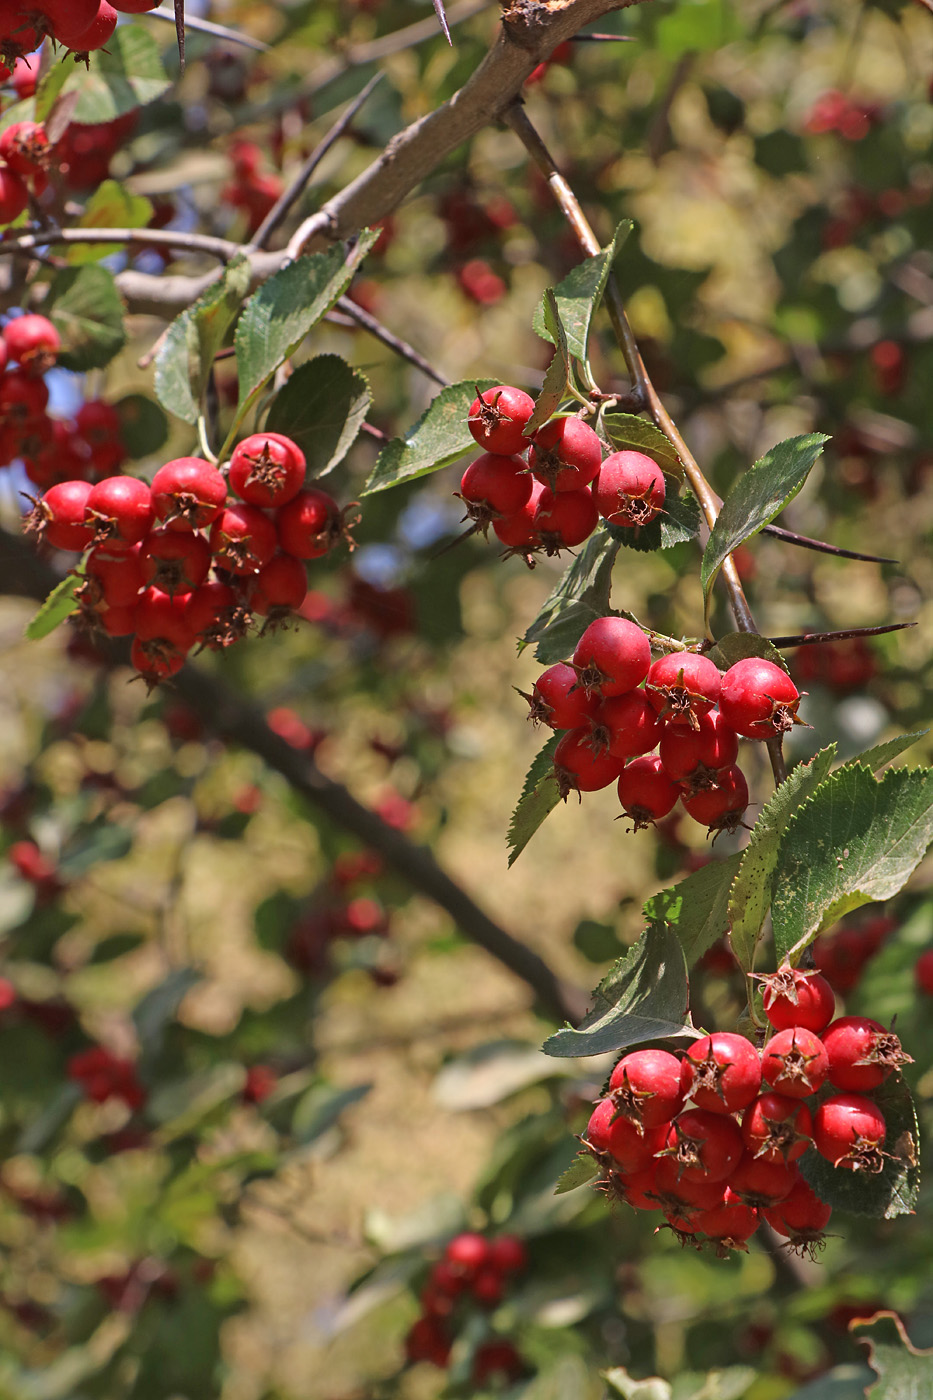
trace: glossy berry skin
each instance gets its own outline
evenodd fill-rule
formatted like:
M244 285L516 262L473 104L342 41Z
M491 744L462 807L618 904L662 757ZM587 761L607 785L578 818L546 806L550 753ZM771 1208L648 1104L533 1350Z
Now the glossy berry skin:
M837 1167L855 1171L878 1172L883 1166L882 1150L886 1135L886 1122L880 1109L869 1099L856 1094L845 1094L826 1099L818 1107L814 1116L813 1137L817 1151Z
M593 719L593 736L603 743L614 757L628 759L647 754L657 747L663 727L642 689L636 689L601 701Z
M27 208L29 200L28 189L22 178L8 167L0 167L0 224L7 224L12 222Z
M672 1122L665 1147L680 1169L680 1176L689 1181L724 1182L743 1155L743 1143L738 1125L727 1115L697 1108L685 1110Z
M829 982L817 972L806 972L786 966L761 980L763 987L763 1007L770 1024L778 1030L785 1030L798 1024L818 1034L823 1031L832 1019L835 1007L835 996Z
M914 974L917 989L924 995L933 997L933 949L929 949L920 955L915 963Z
M77 53L93 52L103 48L112 37L118 21L118 13L108 0L99 0L97 13L91 24L78 33L72 26L66 33L61 35L61 42Z
M698 1107L713 1113L730 1114L746 1107L758 1096L761 1083L761 1067L758 1052L743 1036L717 1031L692 1043L681 1063L681 1088L685 1096L691 1098Z
M30 372L37 374L43 373L54 365L61 345L59 333L50 320L40 315L25 315L11 321L4 327L3 336L9 355Z
M623 765L621 761L606 753L597 753L592 747L589 729L575 729L566 732L557 745L554 755L554 763L562 798L571 791L586 792L599 790L608 786L619 778Z
M622 1116L616 1116L618 1110L610 1096L599 1102L590 1118L586 1133L587 1141L596 1152L610 1155L623 1172L632 1173L643 1170L648 1166L654 1156L665 1144L669 1129L666 1123L653 1128L644 1129Z
M761 1053L762 1080L781 1094L793 1098L804 1098L817 1091L828 1077L829 1061L823 1042L812 1032L800 1026L779 1032L773 1036Z
M270 508L282 506L294 499L304 484L306 469L306 459L300 448L289 438L273 433L255 433L241 441L234 450L228 467L228 479L231 489L246 503L260 507Z
M243 576L255 573L272 558L279 543L275 525L258 507L233 502L221 512L211 527L209 542L215 563L232 573Z
M276 524L281 549L301 560L322 557L331 548L339 528L340 510L334 498L320 488L309 487L302 490L289 502L276 512Z
M863 1092L879 1087L897 1067L910 1060L902 1051L898 1037L870 1018L850 1016L837 1019L823 1033L821 1038L829 1060L828 1079L837 1088L849 1091Z
M140 559L141 545L127 550L112 550L106 543L93 548L88 555L85 566L87 576L98 584L104 601L110 609L135 606L140 594L148 582Z
M532 524L548 556L558 553L562 549L571 549L583 543L590 535L598 522L598 514L592 493L586 489L574 490L568 489L557 492L545 488L539 500Z
M593 491L600 515L611 524L628 528L639 528L651 522L662 510L666 495L666 486L663 472L651 458L637 451L626 450L611 455L603 461L593 487Z
M575 491L587 486L599 473L602 457L601 441L594 430L577 418L566 417L552 419L534 434L528 460L531 473L553 492ZM593 500L594 526L599 515Z
M619 800L626 815L632 819L635 830L641 829L669 814L673 809L680 794L680 788L666 774L659 758L653 755L645 755L633 759L627 764L619 778L618 787Z
M736 662L722 677L719 704L724 719L742 736L762 740L785 733L798 722L797 711L800 695L792 679L777 665L762 658L750 657Z
M812 1118L809 1108L798 1098L792 1098L773 1092L764 1092L747 1107L742 1119L742 1136L746 1147L757 1159L774 1162L793 1162L805 1153L812 1137Z
M230 586L217 580L208 580L185 599L185 618L189 628L197 641L212 640L220 624L226 625L230 613L236 609L238 604L237 595Z
M741 1160L732 1170L729 1177L729 1185L733 1192L748 1204L756 1207L771 1206L788 1196L800 1174L795 1164L755 1155L754 1149L747 1149Z
M656 1157L649 1168L653 1178L652 1191L662 1209L689 1217L699 1210L710 1209L721 1202L724 1190L722 1182L688 1179L682 1175L680 1167L674 1156L662 1154Z
M524 1242L519 1236L506 1234L497 1237L489 1241L489 1265L502 1273L517 1273L526 1270L528 1262L528 1253Z
M141 542L150 531L154 517L150 487L144 482L131 476L111 476L95 484L88 496L85 510L88 523L92 524L99 538L108 540L112 546L121 543L127 546Z
M43 496L27 521L27 529L35 531L54 548L76 552L84 550L90 543L93 536L93 527L86 522L85 514L87 501L91 491L91 484L84 481L75 480L63 482L51 487Z
M528 394L513 386L501 385L484 391L474 400L469 409L468 422L469 431L478 444L487 452L508 457L523 452L529 443L522 433L534 411L534 401Z
M207 527L217 518L227 501L227 486L222 474L212 464L201 458L187 457L173 460L163 465L155 474L151 487L153 506L157 518L173 530L188 531Z
M513 515L524 507L532 494L532 479L526 470L524 461L514 456L498 455L486 452L467 467L461 479L459 493L471 518L482 524L497 518Z
M211 549L203 535L193 532L180 532L164 526L151 531L141 545L140 557L146 584L154 585L169 595L189 594L206 580L211 564Z
M695 729L699 717L711 710L720 696L720 671L709 658L694 652L673 652L663 656L653 663L646 678L645 687L649 700L664 720L670 725L687 725Z
M657 1127L670 1121L683 1107L685 1098L680 1081L680 1062L671 1053L658 1049L647 1049L631 1052L623 1057L613 1069L609 1083L609 1096L618 1112L644 1129Z
M802 1242L819 1236L829 1222L833 1208L821 1200L805 1180L801 1177L796 1183L789 1195L773 1207L766 1207L763 1211L764 1218L777 1233Z
M734 765L717 776L716 786L682 797L682 804L686 812L696 821L707 826L711 832L734 831L741 823L741 819L747 807L749 798L747 782L740 768Z
M149 588L143 593L136 606L136 626L137 636L142 642L159 641L185 652L190 649L196 639L194 630L186 605L186 598L181 596L173 598L157 588Z
M258 571L249 603L253 611L263 616L291 613L300 607L308 592L307 576L303 562L292 555L278 553Z
M444 1259L461 1278L468 1281L475 1277L481 1268L487 1265L489 1258L489 1243L485 1237L475 1232L462 1232L449 1241L444 1253Z
M527 555L542 549L542 542L535 525L535 518L539 502L546 489L539 481L533 479L531 494L523 507L514 513L493 521L493 530L500 542L512 552Z
M647 675L651 663L649 638L636 624L626 619L609 616L596 619L585 630L573 654L572 660L579 682L587 693L594 692L603 698L622 694L639 686Z
M697 716L696 728L686 724L665 724L661 733L659 754L666 770L674 780L687 786L692 793L714 786L718 775L735 764L738 754L738 736L722 718L717 709Z
M561 661L551 666L536 679L530 701L531 709L529 717L536 723L543 723L555 730L573 729L585 726L598 710L598 699L594 696L589 697L577 683L577 677L573 667Z
M742 1247L758 1228L760 1221L759 1212L742 1200L727 1186L722 1204L697 1214L692 1221L695 1230L720 1243L723 1250Z

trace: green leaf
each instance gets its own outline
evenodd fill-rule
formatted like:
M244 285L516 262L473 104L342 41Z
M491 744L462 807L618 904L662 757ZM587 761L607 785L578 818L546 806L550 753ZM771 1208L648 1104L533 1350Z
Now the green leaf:
M885 1310L875 1313L870 1319L853 1321L850 1329L857 1339L868 1347L869 1366L878 1375L878 1381L867 1390L868 1400L921 1400L929 1394L931 1375L933 1371L933 1349L918 1349L911 1341L898 1314Z
M594 1181L600 1174L600 1167L595 1158L590 1156L589 1152L581 1152L558 1180L557 1184L554 1188L554 1196L562 1196L568 1191L576 1191L578 1186L585 1186L587 1182Z
M648 420L629 413L617 413L609 412L602 416L602 426L616 451L627 450L639 451L652 458L663 471L679 480L683 479L683 468L679 457L673 445L664 433Z
M585 919L579 922L574 932L572 941L577 950L589 961L596 963L608 962L621 954L620 941L614 926L589 919Z
M855 1172L845 1168L837 1168L811 1147L798 1162L803 1175L816 1193L828 1204L849 1214L888 1219L914 1212L920 1185L920 1167L916 1165L919 1135L916 1112L910 1092L900 1075L895 1073L869 1096L884 1113L887 1129L884 1148L886 1155L883 1169L877 1173Z
M510 868L542 823L558 803L560 796L554 771L553 756L561 734L553 734L547 741L532 763L528 771L519 801L513 813L507 835L507 844L511 848L508 863Z
M524 635L520 646L536 645L535 657L543 664L549 665L571 654L587 626L596 618L609 614L612 569L618 550L618 543L605 527L597 527L565 571Z
M105 123L156 100L167 92L171 84L161 60L159 43L144 27L130 24L118 26L106 47L91 54L88 69L74 68L60 89L63 94L76 93L78 98L72 117L74 121L91 125Z
M557 410L567 391L569 375L567 361L559 349L553 357L547 369L541 389L536 399L533 412L523 431L529 437L550 420Z
M320 478L341 462L358 435L371 401L371 394L366 377L336 354L319 355L299 366L273 400L265 424L267 430L286 434L300 446L307 460L309 478Z
M84 581L83 568L63 579L56 585L27 625L25 631L26 638L33 641L40 640L50 634L69 616L77 610L74 596L77 589Z
M772 903L772 918L778 962L788 956L793 963L819 932L864 903L889 899L904 886L933 839L933 769L892 769L878 781L859 764L838 768L791 819L781 850Z
M644 907L646 921L658 923L665 922L676 932L688 967L693 965L729 928L729 895L742 858L741 852L702 867L682 881L649 898Z
M67 844L59 862L59 870L63 879L70 882L81 877L91 869L105 862L122 858L132 848L134 836L132 828L115 823L108 818L82 825Z
M54 323L62 339L62 349L57 360L61 367L78 372L106 366L126 343L126 335L123 323L123 304L112 273L95 264L77 268L63 269L52 278L43 310Z
M881 743L850 758L841 766L845 767L858 764L876 773L898 756L928 734L928 729L902 735Z
M78 1083L66 1082L59 1086L35 1119L25 1125L13 1149L16 1154L37 1154L43 1150L67 1122L83 1096Z
M344 1111L367 1095L373 1087L371 1083L361 1083L342 1090L316 1085L300 1098L296 1106L291 1125L291 1133L302 1145L309 1145L336 1124Z
M657 43L661 54L668 59L676 59L689 52L704 51L723 48L730 43L743 38L741 22L730 0L685 0L672 11L662 16L657 26Z
M496 380L464 381L442 389L419 420L403 438L392 439L382 450L361 495L366 496L427 475L446 467L468 452L477 450L477 444L468 427L468 413L478 388L481 392L496 385Z
M133 1011L132 1018L141 1050L146 1057L151 1057L159 1052L167 1025L174 1017L187 992L201 980L201 974L191 968L174 969L160 984L153 988L142 998Z
M36 93L34 121L45 123L57 101L66 81L71 74L67 65L59 62L50 64L44 72L40 71Z
M773 884L780 856L781 842L789 820L827 777L836 751L834 744L822 750L807 762L798 764L787 778L776 790L754 824L748 844L741 856L741 864L732 892L729 911L732 928L731 940L733 952L746 974L753 969L756 950L762 926L771 903Z
M574 1057L600 1054L647 1041L694 1033L689 1021L687 972L683 952L675 930L656 921L644 930L638 942L614 966L593 993L593 1007L577 1028L564 1027L545 1040L544 1053L562 1057Z
M770 523L801 490L828 437L823 434L813 433L781 441L772 448L735 482L723 505L706 547L701 565L701 582L708 613L712 587L725 558L742 543Z
M233 1063L221 1063L182 1079L161 1083L154 1092L147 1107L147 1112L163 1130L168 1129L173 1137L191 1133L203 1120L241 1094L246 1078L244 1066Z
M82 229L111 228L142 228L148 224L153 212L151 201L143 196L131 194L123 185L111 178L99 185L89 199L77 226ZM67 261L73 265L92 263L122 250L123 243L103 244L73 245L67 249Z
M611 524L607 526L609 533L621 544L641 552L653 552L695 539L699 535L700 519L699 503L688 489L682 496L668 493L663 511L648 524L637 529Z
M227 265L221 278L207 288L205 292L172 322L156 356L154 386L157 397L165 409L192 424L197 422L201 403L215 355L223 345L249 287L250 267L247 257L238 254Z
M587 346L592 318L602 299L611 267L633 226L632 220L624 220L617 228L611 243L599 253L578 264L553 290L548 289L535 311L532 326L537 335L559 346L553 323L548 314L548 297L552 296L556 304L556 312L565 335L567 352L576 359L583 361L587 360Z
M706 654L722 671L727 670L738 661L750 657L763 657L787 672L788 666L782 654L769 640L754 633L731 632L724 634Z
M126 395L113 404L120 418L120 435L130 458L139 459L155 454L167 441L169 432L168 421L162 408L145 394L136 393Z
M239 388L238 423L254 404L265 385L285 361L291 357L308 334L347 289L358 266L379 236L379 231L364 230L349 253L339 244L325 251L302 256L282 269L262 284L245 305L236 330L235 341Z

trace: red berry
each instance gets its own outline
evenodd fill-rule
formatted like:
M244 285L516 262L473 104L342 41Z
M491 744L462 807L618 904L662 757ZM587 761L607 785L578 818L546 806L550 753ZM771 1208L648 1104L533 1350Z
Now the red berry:
M823 1033L821 1037L829 1062L828 1078L836 1088L861 1092L878 1087L896 1068L913 1061L903 1051L898 1037L876 1021L864 1017L850 1016L837 1019Z
M500 519L493 519L493 529L500 542L507 546L510 553L515 553L527 556L541 548L542 542L535 525L535 519L539 503L546 489L539 481L533 479L531 493L527 501L521 509Z
M611 1096L600 1101L590 1118L586 1136L593 1149L599 1153L608 1153L624 1172L633 1173L647 1168L656 1153L664 1147L668 1132L668 1123L642 1130L641 1126L619 1114Z
M8 167L4 166L0 168L0 224L10 224L28 207L29 197L27 186L21 177Z
M469 429L476 442L488 452L508 457L523 452L529 443L522 433L534 411L534 401L528 394L512 386L500 385L482 392L471 404L468 419Z
M135 606L107 606L96 614L97 625L110 637L132 636L135 632L136 623L135 612Z
M592 493L587 489L575 490L567 489L555 493L546 487L539 500L532 524L548 557L559 553L561 549L572 549L588 538L598 522L598 514Z
M0 423L14 428L22 434L28 431L29 427L45 415L50 392L43 379L20 367L19 369L5 370L0 378Z
M527 1249L523 1240L519 1236L506 1234L496 1237L489 1242L489 1261L494 1268L504 1273L517 1273L525 1270L528 1263Z
M170 595L189 594L206 580L211 564L211 549L203 535L193 532L181 532L164 525L151 531L141 545L140 557L146 583L151 584Z
M517 1381L525 1374L526 1366L512 1342L505 1339L499 1340L494 1339L480 1344L474 1354L472 1364L472 1380L474 1385L485 1389L492 1383L497 1382L507 1384Z
M724 1188L721 1182L688 1179L682 1175L681 1168L674 1155L662 1155L655 1158L649 1169L653 1178L650 1193L660 1207L667 1212L672 1212L689 1219L699 1210L709 1209L721 1202Z
M744 1249L745 1243L756 1231L760 1222L759 1212L746 1203L727 1187L721 1204L694 1216L692 1221L695 1232L704 1234L716 1243L720 1255L731 1249Z
M793 1027L774 1035L762 1051L762 1079L782 1095L794 1098L804 1098L817 1091L828 1076L829 1060L823 1043L813 1032L803 1027Z
M272 433L256 433L241 441L234 450L229 465L228 478L230 486L243 501L259 507L279 507L294 499L304 484L307 460L298 445L285 436Z
M60 337L54 325L46 317L39 315L25 315L9 322L4 329L4 339L10 356L33 374L42 374L54 365L61 345Z
M561 797L566 798L570 791L585 792L596 791L606 787L619 778L623 766L622 761L607 753L598 753L593 749L589 729L579 728L565 732L554 752L554 764Z
M128 546L140 542L148 534L153 522L152 500L149 486L137 478L129 476L113 476L104 479L93 486L86 503L86 519L95 528L95 541L100 542L108 541L112 547L120 542Z
M99 0L97 13L90 25L79 31L70 22L67 30L58 34L61 43L78 53L86 53L102 49L112 37L118 21L118 13L108 0Z
M688 725L694 729L698 727L698 719L713 708L720 695L720 671L709 658L694 652L672 652L664 655L652 664L645 683L646 692L651 703L665 721L674 725Z
M184 599L186 621L196 641L215 649L225 647L245 636L249 615L234 590L224 582L209 579Z
M628 1053L615 1065L609 1083L609 1096L617 1113L643 1129L656 1127L668 1122L682 1109L685 1097L680 1084L681 1072L680 1062L671 1053L658 1049L647 1049Z
M738 736L726 723L717 709L696 716L696 726L681 724L666 724L661 734L659 752L663 764L670 777L687 787L689 795L714 787L720 774L734 765L738 754Z
M183 653L187 652L194 644L196 637L188 611L186 597L172 597L158 589L150 587L141 596L136 606L136 627L138 639L143 642L160 642Z
M141 546L114 550L106 543L96 547L89 553L86 563L86 575L98 583L103 601L112 609L133 607L147 582L140 557Z
M530 706L529 718L536 723L543 723L556 730L574 729L585 726L587 722L597 711L598 702L595 696L587 696L584 690L578 685L576 673L571 665L559 661L541 674L535 682L531 696L524 695Z
M806 1181L800 1177L787 1197L774 1206L764 1208L763 1215L772 1228L780 1234L789 1237L794 1245L803 1245L821 1242L823 1231L831 1218L832 1208L820 1199Z
M327 553L341 533L341 513L336 501L326 492L315 486L302 489L290 502L276 512L276 524L282 549L300 559L308 559L320 557Z
M838 1168L875 1173L880 1171L884 1164L883 1145L886 1135L886 1124L883 1113L870 1099L854 1094L846 1094L827 1099L819 1105L814 1116L813 1137L817 1150Z
M663 472L651 458L637 451L625 450L609 456L602 462L593 490L600 515L613 525L639 528L648 524L658 515L664 505L666 488Z
M90 483L78 480L61 482L51 487L36 504L24 521L24 529L44 539L54 548L76 552L84 550L93 538L93 529L85 520L86 504L92 488Z
M258 572L250 598L250 605L253 611L275 621L291 614L301 606L308 592L307 576L304 563L293 555L280 553L275 555Z
M487 1267L479 1270L472 1282L470 1290L473 1296L482 1306L495 1307L501 1301L504 1291L504 1285L501 1273L496 1268Z
M662 732L662 726L643 690L637 689L601 701L592 718L593 741L607 748L610 754L622 760L647 754L657 746Z
M486 1238L475 1232L464 1232L454 1237L445 1248L444 1257L448 1264L466 1280L472 1280L481 1268L488 1264L490 1247Z
M526 470L524 462L518 457L485 453L467 467L461 479L459 494L467 508L467 516L483 530L496 519L513 515L528 503L532 490L532 479Z
M933 996L933 949L929 949L919 956L915 965L914 972L916 985L919 991L928 996Z
M618 796L624 811L633 820L633 830L639 830L668 815L675 805L680 793L679 786L669 778L657 756L647 755L632 759L623 770L618 783Z
M434 1316L421 1316L413 1323L405 1338L405 1352L408 1361L413 1363L426 1361L444 1369L449 1363L451 1347L451 1340L442 1322Z
M681 1063L681 1087L686 1097L691 1097L698 1107L718 1114L730 1114L744 1108L754 1100L759 1091L761 1082L761 1067L758 1051L741 1035L718 1032L693 1042Z
M602 447L597 433L577 417L553 418L534 434L528 457L531 472L554 493L582 489L598 475L602 458ZM594 499L593 504L594 526L599 517Z
M722 677L719 705L722 715L737 733L746 737L764 740L787 731L795 724L804 723L796 716L800 695L791 677L777 665L762 658L750 657L736 662Z
M682 795L682 805L689 815L698 822L707 826L710 832L735 831L742 823L741 819L748 805L749 795L746 779L737 765L717 775L716 785L688 796Z
M749 1150L732 1170L729 1179L731 1189L748 1204L756 1207L771 1206L788 1196L799 1177L799 1170L793 1162L788 1163L781 1160L773 1161L763 1157L754 1155L754 1150Z
M723 1182L742 1157L743 1145L739 1127L730 1116L697 1108L684 1111L673 1121L667 1138L666 1151L678 1166L681 1176L687 1181Z
M747 1107L742 1119L742 1135L745 1145L756 1158L771 1162L791 1162L803 1155L810 1143L812 1135L812 1120L809 1108L798 1098L792 1098L773 1092L764 1092Z
M785 964L777 972L759 977L763 988L763 1004L766 1015L772 1026L779 1030L802 1026L818 1034L830 1023L835 1007L835 997L829 982L816 971L805 972Z
M586 628L573 654L573 665L577 673L579 683L587 694L594 691L603 698L618 695L637 687L647 676L650 665L650 644L647 636L638 625L623 618L609 616L596 619Z
M208 526L217 518L227 501L227 487L223 476L212 464L201 458L187 457L173 460L163 465L153 478L151 489L153 505L156 516L166 525L178 531L187 531Z
M667 1208L658 1197L655 1188L655 1163L651 1163L648 1167L639 1172L627 1174L623 1173L616 1174L615 1180L623 1199L634 1208L647 1211Z
M222 511L211 527L209 541L215 564L236 575L254 574L271 559L278 545L278 538L273 521L257 507L233 502Z

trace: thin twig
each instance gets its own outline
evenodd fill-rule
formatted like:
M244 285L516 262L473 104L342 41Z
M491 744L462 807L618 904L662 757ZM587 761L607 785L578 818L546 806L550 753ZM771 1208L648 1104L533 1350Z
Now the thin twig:
M9 237L0 237L0 253L31 253L35 249L54 244L86 244L119 243L130 245L165 247L192 253L201 253L227 262L240 251L241 245L218 237L191 232L164 230L122 228L66 229L55 227Z
M865 562L897 564L898 560L884 556L876 556L846 549L772 525L766 525L762 531L787 543L811 550L849 559Z
M917 626L917 622L902 622L868 627L861 627L832 631L797 634L789 636L767 638L773 645L781 648L880 635Z
M383 77L383 73L377 73L369 81L343 114L309 155L290 185L280 196L260 225L250 243L249 248L261 249L265 247L270 236L278 227L301 195L314 172L327 153L344 133Z
M183 26L188 29L203 32L211 36L261 52L270 52L270 46L241 32L220 24L196 17L183 17ZM147 17L165 20L176 26L176 5L169 9L158 9L147 12Z
M446 387L452 382L438 371L409 344L389 330L370 313L361 308L346 296L341 296L335 305L343 315L369 333L442 387Z

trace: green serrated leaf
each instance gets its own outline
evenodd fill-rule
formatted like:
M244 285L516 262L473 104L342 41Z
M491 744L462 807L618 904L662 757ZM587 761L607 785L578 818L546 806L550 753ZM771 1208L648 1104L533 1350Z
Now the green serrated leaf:
M861 904L889 899L904 886L933 839L933 769L892 769L879 780L858 764L834 771L791 819L782 845L772 901L772 918L778 962L787 957L794 963L818 933Z
M300 446L307 460L309 478L316 479L325 475L341 462L358 435L372 398L366 377L336 354L319 355L300 365L272 401L265 426L270 431L286 434Z
M215 355L224 343L249 287L251 273L248 258L238 254L227 264L221 277L171 323L156 356L154 386L159 401L168 411L192 424L197 422L204 393Z
M167 418L161 407L145 394L128 394L113 405L119 415L121 439L131 459L138 459L155 454L167 442L169 430Z
M754 633L731 632L724 634L706 654L722 671L727 670L738 661L750 657L763 657L787 672L788 668L786 661L782 654L769 640Z
M537 396L533 412L523 431L526 437L530 437L554 415L567 392L568 380L568 364L562 353L558 350L553 357L546 372L542 387Z
M692 493L687 489L682 496L668 494L663 511L648 524L637 529L611 524L606 527L613 537L621 544L641 552L651 552L694 540L699 534L700 522L699 504Z
M44 72L40 71L35 100L35 114L33 119L37 122L45 123L70 75L68 65L59 62L50 64Z
M284 362L291 357L310 331L347 289L356 270L379 236L379 231L367 229L362 232L349 254L342 245L300 257L267 280L245 304L235 335L236 359L239 382L238 423L256 402L263 388Z
M886 1154L883 1169L879 1173L855 1172L846 1168L837 1168L811 1147L798 1162L802 1174L820 1198L828 1204L849 1214L888 1219L914 1212L920 1185L920 1170L917 1160L919 1133L916 1112L910 1091L899 1074L894 1074L869 1096L883 1112L887 1128L884 1150Z
M126 343L126 335L123 322L123 305L113 274L95 263L79 268L63 269L53 276L43 309L55 325L62 339L62 349L57 360L61 367L78 372L106 366Z
M74 599L75 592L84 580L83 566L58 583L45 600L25 628L25 635L28 640L37 641L47 636L78 609Z
M444 388L433 400L423 415L404 437L391 440L383 449L361 494L366 496L427 475L445 467L469 452L477 449L477 444L469 430L467 419L470 406L476 396L476 389L483 391L496 385L496 380L465 381Z
M858 764L876 773L928 734L928 729L899 736L881 743L850 758L841 766L845 767Z
M618 550L618 542L605 527L597 527L573 560L524 634L521 646L536 645L536 660L548 665L565 658L571 654L585 629L595 618L608 615L610 611L610 593L612 569Z
M89 125L105 123L156 100L167 92L171 83L162 63L160 47L153 35L140 25L119 25L105 47L90 54L88 69L74 68L60 89L63 94L76 93L78 97L72 120Z
M602 425L616 451L627 450L639 451L651 457L663 471L679 480L683 480L683 466L673 445L663 432L646 419L627 413L610 413L603 414Z
M77 226L83 229L142 228L149 223L153 209L151 201L144 196L131 194L125 186L109 178L99 185L89 199ZM97 262L105 257L121 251L124 244L103 244L73 245L67 249L67 261L73 265Z
M588 1153L581 1153L575 1159L572 1165L560 1176L554 1190L555 1195L564 1194L593 1181L600 1175L600 1168L595 1159Z
M529 768L519 801L512 816L507 835L507 843L510 849L509 868L513 864L543 822L561 799L554 771L553 755L561 734L553 734L541 749Z
M850 1329L857 1339L868 1347L868 1363L879 1378L865 1393L873 1400L924 1400L931 1392L931 1378L933 1374L933 1348L920 1349L913 1344L899 1316L894 1311L882 1310L868 1319L853 1321Z
M689 1021L687 972L683 952L675 929L656 921L644 930L638 942L613 967L593 993L593 1007L577 1028L565 1027L550 1036L543 1046L545 1053L561 1057L574 1057L600 1054L647 1041L682 1035L696 1035Z
M729 928L729 894L743 854L737 853L699 869L682 881L652 896L644 905L644 914L647 921L668 924L676 933L688 967L692 966Z
M834 744L823 749L807 762L798 764L787 778L776 790L755 823L747 846L741 857L741 864L732 892L728 914L732 927L731 942L734 955L746 973L753 971L756 951L763 923L771 903L773 883L780 859L782 839L789 820L827 777L836 751Z
M785 440L777 444L736 481L725 500L704 552L701 568L701 581L706 609L708 614L712 587L723 562L732 551L772 521L801 490L828 437L824 434L812 433Z
M625 220L617 227L612 241L606 248L577 265L554 289L548 289L535 311L532 324L536 334L556 345L560 344L548 314L548 294L552 295L556 304L556 311L564 333L567 353L577 359L585 362L587 355L587 346L592 319L602 299L612 265L633 226L632 220Z

